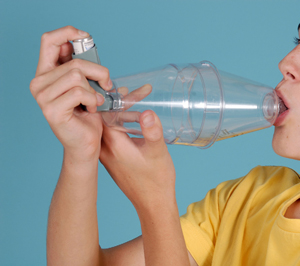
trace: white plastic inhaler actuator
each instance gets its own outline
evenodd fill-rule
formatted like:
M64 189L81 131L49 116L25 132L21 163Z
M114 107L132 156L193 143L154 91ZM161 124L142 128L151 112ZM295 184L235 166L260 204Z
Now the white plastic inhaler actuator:
M199 63L177 65L171 64L145 72L113 79L113 87L111 91L107 92L102 89L97 82L89 80L90 85L105 97L105 103L96 110L101 111L104 123L109 127L132 134L142 136L139 118L142 112L151 109L158 115L162 124L164 137L167 144L176 144L194 146L201 148L208 148L216 141L244 134L272 126L278 116L282 104L276 93L272 88L247 79L218 70L210 61L203 61ZM74 53L72 58L80 58L100 64L96 47L91 36L87 38L73 41Z

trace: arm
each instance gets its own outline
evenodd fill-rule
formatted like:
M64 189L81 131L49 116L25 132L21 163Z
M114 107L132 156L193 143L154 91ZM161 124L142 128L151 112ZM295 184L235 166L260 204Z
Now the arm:
M103 104L103 97L99 95L89 86L86 77L98 81L103 89L110 89L111 85L108 70L102 66L81 60L71 60L72 46L69 40L81 38L89 34L83 33L72 27L66 27L42 35L40 57L35 77L32 81L30 87L31 91L41 108L51 128L64 147L64 157L62 169L53 197L50 208L49 215L47 238L47 265L98 265L101 258L101 253L99 249L96 202L97 196L97 181L98 161L101 145L100 141L102 134L102 124L100 114L96 113L96 106ZM84 112L79 106L81 104L86 105L89 112Z
M62 170L52 200L49 213L47 239L47 259L48 265L99 265L100 255L98 235L98 227L96 206L97 196L97 168L98 164L97 160L89 162L78 162L65 152Z
M71 60L72 47L69 41L87 36L73 27L66 27L43 35L41 45L40 57L36 75L30 86L31 91L41 108L53 131L64 147L64 158L61 173L50 206L47 237L47 265L54 265L161 265L189 265L187 252L181 230L175 196L175 173L172 161L163 140L160 122L155 114L152 126L142 126L146 140L138 139L131 139L124 133L106 129L101 144L102 130L101 114L96 113L96 106L103 103L103 97L97 94L89 85L86 78L98 80L102 88L109 90L111 86L108 70L102 66L81 60ZM97 214L96 204L97 192L98 159L100 155L101 160L116 182L133 203L138 213L141 223L143 236L119 246L104 250L99 248ZM84 112L78 107L81 103L87 107L88 112ZM149 113L145 112L141 116L142 122Z
M134 206L138 214L141 223L142 233L142 237L139 241L143 244L146 265L168 265L177 266L190 265L189 256L185 244L180 224L177 204L175 194L175 171L173 163L163 138L163 133L161 124L157 116L151 111L146 111L140 115L140 123L144 138L130 138L122 132L115 131L105 127L102 142L102 147L100 159L116 183L130 200ZM139 262L130 261L128 264L124 263L126 249L125 245L119 248L122 254L112 257L112 261L108 261L107 265L144 265ZM117 248L112 248L108 252L112 253ZM191 265L196 265L191 257Z

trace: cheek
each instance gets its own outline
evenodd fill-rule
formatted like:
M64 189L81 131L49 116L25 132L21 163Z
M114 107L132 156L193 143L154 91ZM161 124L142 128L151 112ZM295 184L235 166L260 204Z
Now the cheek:
M300 160L300 99L300 82L297 82L291 83L287 83L284 93L289 99L290 110L288 115L282 126L278 127L275 127L275 129L272 143L274 151L279 155L285 157ZM300 50L300 44L299 47Z

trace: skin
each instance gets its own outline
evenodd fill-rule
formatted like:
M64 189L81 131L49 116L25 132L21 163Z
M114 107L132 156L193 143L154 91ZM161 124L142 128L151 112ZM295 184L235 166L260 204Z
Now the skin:
M100 114L96 112L97 106L103 104L103 97L95 92L89 85L86 78L98 81L102 89L109 90L112 86L108 70L102 66L82 60L71 60L72 49L71 40L87 37L88 34L72 27L68 26L54 31L45 33L42 37L41 42L40 56L35 78L31 82L30 89L55 135L64 146L64 153L62 169L52 200L49 212L47 239L47 265L110 265L140 265L170 265L174 266L197 265L186 248L180 224L175 194L175 171L173 163L165 143L161 123L153 111L146 111L131 118L123 119L138 119L145 139L129 138L126 133L115 131L105 127L102 123ZM98 165L99 158L115 182L130 200L135 208L140 220L142 231L142 236L117 247L105 250L99 247L97 207L96 209L97 195ZM80 104L86 105L88 112L81 111ZM146 94L150 92L152 88L141 88ZM133 93L126 97L136 97Z
M300 45L298 44L279 64L279 68L284 77L275 89L284 99L285 103L289 109L283 121L277 126L275 126L274 134L272 143L274 151L281 156L293 159L300 160L300 153L299 149L300 143L300 137L299 133L300 127L300 120L299 122L300 112L299 106L300 98L299 90L300 86ZM300 219L300 200L297 200L288 208L285 214L285 218ZM298 33L300 37L300 32L298 28Z
M89 36L73 27L69 26L42 35L40 56L35 78L31 82L30 89L42 110L51 128L64 147L64 157L61 173L52 200L49 212L47 239L47 265L118 265L125 266L158 265L171 266L197 265L186 248L180 225L178 209L175 194L175 180L176 176L173 163L163 138L161 123L155 113L148 111L141 114L133 114L132 120L139 119L144 139L129 138L127 134L110 129L103 125L100 114L96 112L96 106L103 104L103 97L95 92L89 85L86 78L97 80L103 89L108 90L112 87L108 70L103 66L80 60L71 60L72 46L69 41ZM142 236L116 247L105 249L99 247L98 221L96 205L97 197L98 163L99 159L116 183L130 200L135 208L141 222ZM273 143L274 151L282 156L300 160L300 153L297 149L300 138L298 133L300 110L297 106L300 100L299 86L300 78L300 47L299 45L280 62L279 67L283 75L283 80L276 88L285 100L289 108L287 115L275 129ZM300 218L300 205L297 201L288 208L286 218ZM88 113L78 107L80 103L87 106Z
M272 142L274 151L279 155L285 157L300 160L300 150L299 152L300 138L299 131L300 127L300 123L299 119L300 113L300 109L298 108L300 100L299 85L300 87L300 45L297 45L279 64L279 68L282 74L283 74L283 78L276 88L276 91L280 93L284 98L285 101L289 108L289 112L282 123L278 126L276 126L274 131L273 142Z

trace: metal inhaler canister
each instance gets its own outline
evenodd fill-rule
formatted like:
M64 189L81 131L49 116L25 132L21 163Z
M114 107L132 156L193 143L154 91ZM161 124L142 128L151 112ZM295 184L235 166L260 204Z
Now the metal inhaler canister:
M73 43L74 53L75 55L79 54L84 53L84 52L89 50L95 46L92 36L90 35L89 37L82 39L74 40Z
M96 46L91 35L89 37L81 39L73 40L73 44L74 52L72 56L73 59L81 59L85 60L101 65ZM105 91L99 86L98 82L92 80L88 80L91 87L97 92L103 95L105 101L101 106L97 106L97 111L111 111L118 110L122 108L122 102L121 95L117 91L113 93Z

